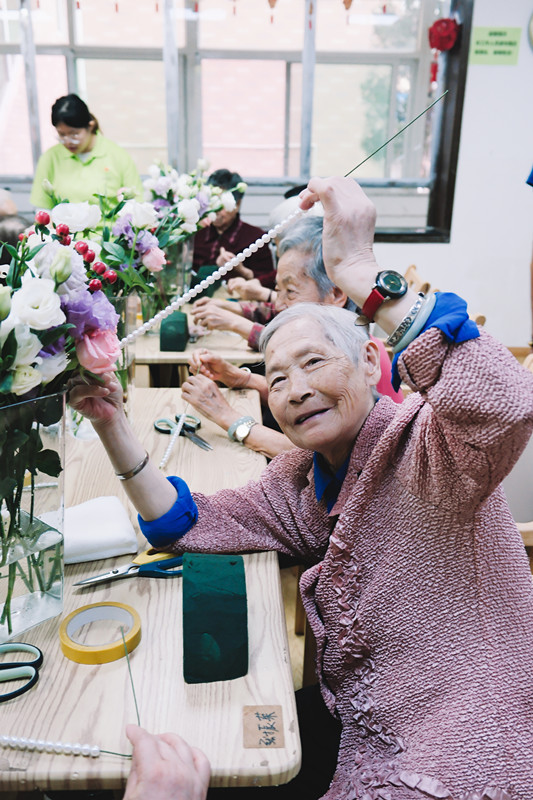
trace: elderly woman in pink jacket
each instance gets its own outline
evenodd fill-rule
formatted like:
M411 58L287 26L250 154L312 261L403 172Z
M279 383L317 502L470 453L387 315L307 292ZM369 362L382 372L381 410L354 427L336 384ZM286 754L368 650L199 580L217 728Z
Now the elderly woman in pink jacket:
M469 320L464 302L454 295L416 296L398 273L379 269L372 250L376 209L351 179L312 180L301 200L305 208L320 198L325 210L323 249L328 276L387 333L396 356L395 371L414 391L400 406L385 397L375 403L372 389L380 378L376 344L359 335L351 312L304 303L284 311L267 327L263 339L270 409L296 448L273 459L259 480L242 488L207 496L191 493L179 477L164 478L148 458L124 418L118 384L110 376L105 385L73 386L70 402L91 418L140 516L141 527L153 546L181 551L232 552L271 549L296 557L307 564L300 587L310 626L317 640L317 675L328 724L312 716L301 727L304 738L304 764L301 775L285 787L261 791L261 797L326 797L330 800L531 800L533 794L533 587L525 551L500 485L525 446L533 425L533 379L502 346ZM335 741L336 766L320 768L320 743L310 764L306 760L305 734L313 727L318 738L324 730L323 753Z

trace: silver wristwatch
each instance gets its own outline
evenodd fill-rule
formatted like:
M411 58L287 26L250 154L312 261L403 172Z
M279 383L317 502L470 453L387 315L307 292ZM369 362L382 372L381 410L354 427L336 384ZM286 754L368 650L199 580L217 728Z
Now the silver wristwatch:
M235 421L228 429L228 436L231 440L241 444L243 444L253 426L257 424L257 422L252 416L244 416Z

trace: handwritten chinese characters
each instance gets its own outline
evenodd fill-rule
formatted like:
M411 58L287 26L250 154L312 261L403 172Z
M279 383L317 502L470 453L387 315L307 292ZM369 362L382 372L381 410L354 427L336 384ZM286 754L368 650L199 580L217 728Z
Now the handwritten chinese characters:
M285 748L282 708L280 705L269 705L267 706L243 706L243 744L245 748Z

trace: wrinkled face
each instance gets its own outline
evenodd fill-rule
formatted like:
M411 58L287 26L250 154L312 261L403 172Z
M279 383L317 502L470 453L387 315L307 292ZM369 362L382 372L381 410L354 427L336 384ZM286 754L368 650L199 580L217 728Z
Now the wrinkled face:
M235 204L234 210L230 211L223 209L217 212L216 217L213 224L218 232L221 233L229 228L236 218L239 212L241 201L240 201Z
M91 122L88 128L74 128L69 126L62 122L55 126L59 140L67 150L72 153L81 153L86 151L91 143L93 132L93 123Z
M316 283L309 277L305 273L304 265L309 257L296 249L292 249L283 254L279 260L276 275L276 289L277 295L275 305L277 313L288 307L300 302L324 302L321 298Z
M374 344L369 342L363 344L357 366L327 338L318 322L308 317L303 317L285 325L276 331L270 340L265 353L267 383L269 391L269 407L283 431L296 446L319 452L334 470L340 467L351 451L355 438L374 403L371 388L379 379L379 358Z

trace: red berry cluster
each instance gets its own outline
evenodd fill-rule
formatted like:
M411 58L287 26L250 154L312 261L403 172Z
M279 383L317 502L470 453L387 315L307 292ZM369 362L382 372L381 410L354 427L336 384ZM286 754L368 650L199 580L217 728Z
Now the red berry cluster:
M83 241L77 241L74 247L76 251L83 257L86 268L90 268L100 277L92 278L89 282L88 287L93 293L102 289L103 281L109 284L114 284L118 277L116 271L108 268L102 261L95 261L96 253L90 249L87 243Z

